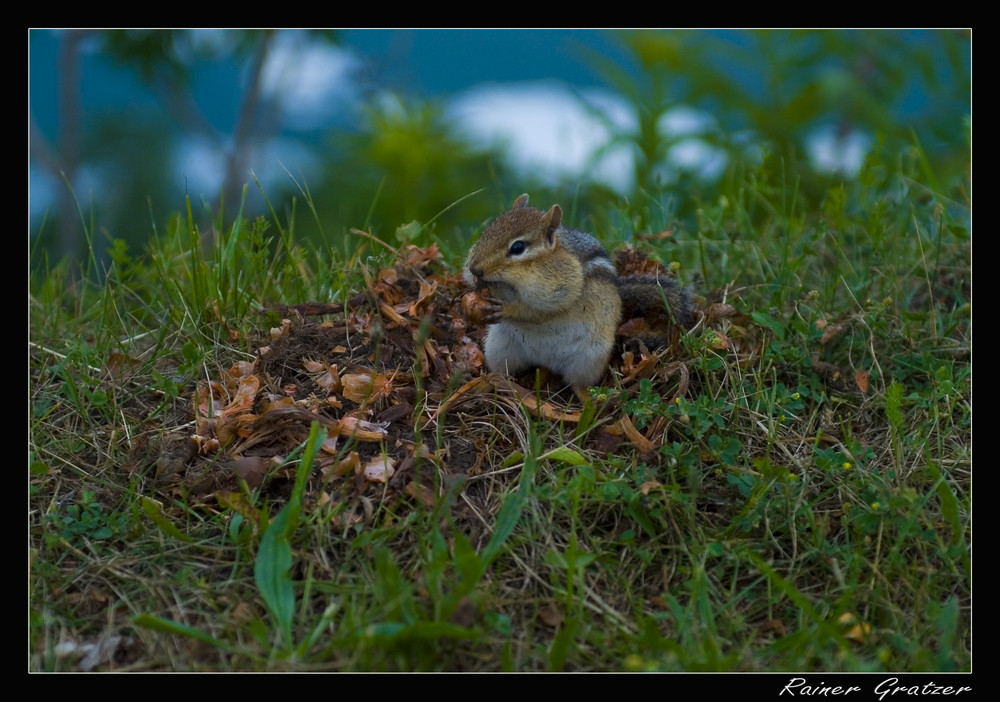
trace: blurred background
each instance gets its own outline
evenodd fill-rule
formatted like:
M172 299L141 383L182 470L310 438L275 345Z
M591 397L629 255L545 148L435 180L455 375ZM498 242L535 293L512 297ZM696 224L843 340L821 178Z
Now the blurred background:
M30 30L29 35L29 247L32 264L84 257L90 236L99 259L116 239L139 249L190 198L201 231L232 222L247 184L244 219L274 210L284 222L294 215L296 234L338 244L349 228L368 225L377 236L391 237L401 224L434 222L427 235L457 246L523 191L538 205L583 203L594 210L611 203L639 213L631 225L642 228L644 207L654 207L679 220L692 217L701 203L730 195L749 170L761 169L796 185L804 204L828 191L831 183L863 177L866 160L877 150L882 162L912 160L926 182L945 198L968 203L971 174L971 32L966 30L849 31L273 30ZM602 215L569 211L581 228L585 214Z

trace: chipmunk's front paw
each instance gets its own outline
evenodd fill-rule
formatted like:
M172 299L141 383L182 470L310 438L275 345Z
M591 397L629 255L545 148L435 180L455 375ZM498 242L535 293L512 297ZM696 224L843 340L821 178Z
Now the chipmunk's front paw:
M496 298L490 297L485 299L485 303L482 309L482 319L485 324L489 325L499 323L503 318L503 312L504 302Z
M462 298L462 305L463 311L469 320L477 325L484 325L495 324L502 316L502 301L489 295L487 290L477 291L466 292Z

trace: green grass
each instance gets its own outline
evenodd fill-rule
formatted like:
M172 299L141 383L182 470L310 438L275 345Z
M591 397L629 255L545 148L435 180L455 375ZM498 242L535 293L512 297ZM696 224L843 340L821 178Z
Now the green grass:
M271 489L239 488L253 512L164 486L156 465L171 437L194 434L191 394L198 382L217 379L234 362L252 359L277 319L260 313L266 304L346 301L393 258L379 244L357 236L340 252L306 250L295 238L295 204L284 218L220 220L202 232L190 211L169 221L140 256L112 244L112 263L101 276L41 266L33 276L30 303L30 668L36 670L363 670L962 671L971 669L971 270L967 204L924 184L915 165L882 162L875 154L856 183L831 183L821 201L807 202L792 177L774 164L730 173L725 197L701 204L696 222L672 222L668 195L646 197L617 214L676 229L668 249L646 249L679 270L711 302L736 308L628 387L611 386L585 433L491 398L458 403L431 423L428 414L467 378L439 387L419 377L407 396L416 409L406 436L428 448L412 470L428 500L322 480L314 466L319 427L286 459L295 477L272 478ZM626 414L658 447L645 456L629 441L604 452L598 433ZM400 232L422 246L434 240L433 226ZM465 251L446 249L446 267L456 271ZM600 234L611 243L625 230Z

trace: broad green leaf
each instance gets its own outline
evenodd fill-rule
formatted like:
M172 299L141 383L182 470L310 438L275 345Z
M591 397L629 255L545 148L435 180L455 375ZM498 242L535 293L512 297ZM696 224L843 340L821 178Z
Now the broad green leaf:
M134 625L171 634L177 634L193 638L215 647L232 652L234 648L223 642L196 628L175 622L171 620L152 616L147 614L142 614L132 619Z
M576 451L565 446L560 446L547 453L546 457L552 460L579 466L580 465L587 465L589 462L583 455Z
M290 574L292 562L292 552L290 543L286 533L291 515L290 503L280 511L262 537L254 570L255 582L269 610L278 624L287 646L291 648L292 642L291 629L295 606L293 586Z
M161 503L145 496L141 496L140 503L143 511L165 535L187 542L191 540L188 536L180 531L163 513Z
M561 671L564 667L568 655L569 649L573 641L579 623L577 619L573 618L566 621L563 626L554 639L549 651L548 670L554 672Z
M508 494L498 515L492 537L485 548L481 557L485 566L491 563L513 532L527 503L534 477L535 461L529 458L525 463L517 490Z
M502 464L502 467L508 467L517 463L523 460L524 456L520 451L515 451L505 458Z
M472 591L483 575L485 567L483 562L476 553L469 539L460 531L456 529L454 533L454 556L460 579L459 591L455 593L460 597Z
M756 323L772 330L778 339L784 339L786 330L784 324L779 320L766 313L755 312L750 315Z

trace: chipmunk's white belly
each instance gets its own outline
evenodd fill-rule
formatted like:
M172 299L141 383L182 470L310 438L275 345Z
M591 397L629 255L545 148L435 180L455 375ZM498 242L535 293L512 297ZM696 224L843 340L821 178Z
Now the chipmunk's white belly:
M611 349L611 343L604 341L592 326L580 320L569 320L561 321L549 320L540 326L529 322L501 322L490 327L484 345L484 355L491 370L515 375L535 366L541 366L559 374L575 388L583 388L599 382L606 368Z

